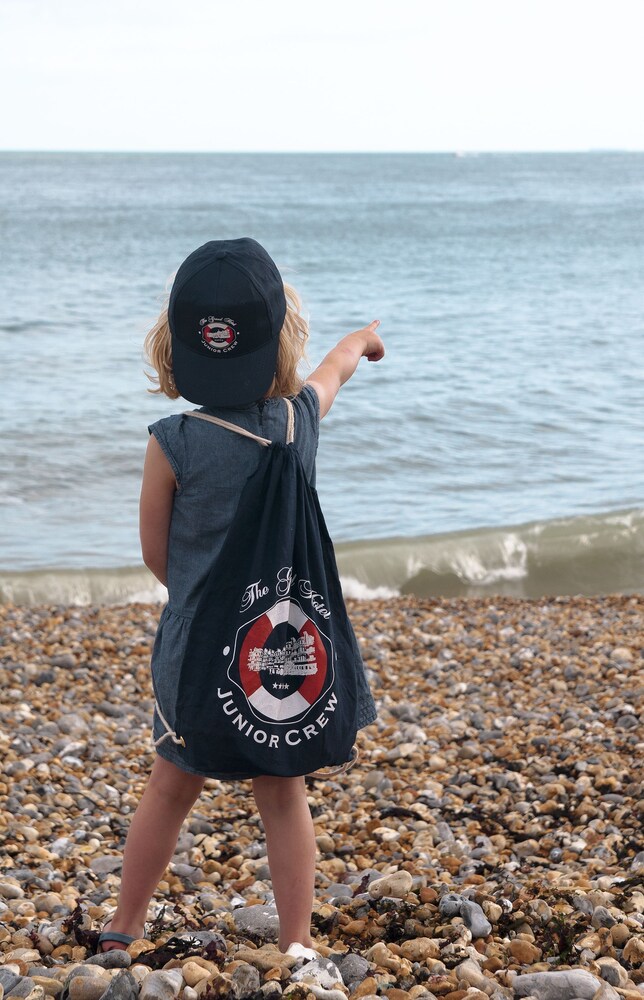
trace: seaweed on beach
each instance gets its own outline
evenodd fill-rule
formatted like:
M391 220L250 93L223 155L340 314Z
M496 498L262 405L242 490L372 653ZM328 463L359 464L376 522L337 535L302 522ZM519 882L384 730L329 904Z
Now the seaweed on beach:
M337 909L327 917L313 911L312 918L312 927L321 935L327 935L333 940L337 935L333 933L339 923L340 911Z
M98 946L98 940L100 931L92 930L87 930L82 927L82 922L86 915L79 902L67 918L62 924L63 931L67 934L73 933L75 940L77 944L90 950L92 954L96 953Z
M575 941L588 927L587 920L573 918L571 914L555 913L552 918L535 938L535 944L542 949L543 959L555 959L554 964L567 964L574 955L573 949Z
M400 941L418 936L416 931L409 933L405 926L408 921L414 921L417 908L417 904L398 899L384 898L372 902L372 907L379 915L378 923L385 930L382 939L385 943Z
M149 930L148 936L151 941L156 941L163 932L164 928L163 924L167 907L165 903L159 910L153 921L150 922L148 926Z
M367 889L371 880L371 876L367 873L360 881L353 890L353 898L367 891Z
M424 817L416 811L405 807L395 806L387 806L381 810L379 815L381 819L394 817L395 818L410 818L419 821L423 821Z
M635 891L644 891L644 872L640 872L632 876L623 879L614 885L614 889L619 891L619 895L616 894L614 905L622 909L622 906Z
M163 944L150 951L141 953L136 960L138 964L143 964L154 970L162 969L169 961L176 959L182 960L192 957L202 957L221 967L222 962L225 958L225 953L220 949L215 941L211 941L204 944L199 939L187 936L181 937L175 935L171 937Z
M176 932L182 926L196 932L206 931L213 936L205 942L195 935L184 932L180 934L175 933L162 944L150 951L138 955L137 962L153 969L161 969L168 961L198 956L207 959L220 968L225 960L226 949L224 940L204 926L203 921L196 918L182 905L176 903L171 906L176 918L169 928L166 922L166 905L162 906L151 925L147 937L154 942L169 930Z

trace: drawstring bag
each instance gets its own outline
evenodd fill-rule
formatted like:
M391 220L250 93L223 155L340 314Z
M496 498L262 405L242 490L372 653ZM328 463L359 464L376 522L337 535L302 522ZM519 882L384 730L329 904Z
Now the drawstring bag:
M171 737L188 769L198 772L214 772L220 777L245 778L261 775L298 776L335 766L345 771L355 758L354 741L357 733L358 671L363 670L357 643L344 603L334 552L315 490L308 482L294 439L294 409L288 398L287 443L272 442L224 420L194 411L187 413L252 438L266 449L256 471L248 478L222 548L209 571L189 631L175 698L173 728L156 707L167 731L156 743Z

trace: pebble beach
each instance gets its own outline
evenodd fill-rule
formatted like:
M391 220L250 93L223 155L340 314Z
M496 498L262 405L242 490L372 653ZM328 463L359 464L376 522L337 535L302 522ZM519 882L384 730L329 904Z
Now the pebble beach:
M195 1000L199 997L311 1000L399 1000L531 998L535 1000L641 1000L644 996L644 661L644 598L637 596L423 600L411 597L348 603L379 711L379 720L359 734L360 760L348 775L307 784L319 851L312 922L317 961L306 963L280 953L264 838L248 782L230 783L209 779L182 830L175 855L151 903L145 937L121 951L96 955L97 932L117 902L124 837L152 766L150 653L160 606L137 604L118 607L0 606L0 998L83 1000Z

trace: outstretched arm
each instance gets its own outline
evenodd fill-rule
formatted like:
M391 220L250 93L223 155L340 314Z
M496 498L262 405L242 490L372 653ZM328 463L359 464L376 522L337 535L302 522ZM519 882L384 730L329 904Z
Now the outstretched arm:
M306 384L312 385L318 396L320 404L320 418L324 417L331 407L340 388L354 373L362 356L371 361L380 361L385 353L383 342L376 332L380 321L376 320L364 328L347 335L331 350L307 380Z

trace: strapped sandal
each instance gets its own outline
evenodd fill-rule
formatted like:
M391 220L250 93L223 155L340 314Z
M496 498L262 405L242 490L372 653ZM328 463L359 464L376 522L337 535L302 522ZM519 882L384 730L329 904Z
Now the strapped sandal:
M108 929L100 932L97 942L97 953L103 953L102 944L109 942L116 942L127 946L139 938L119 932L116 932ZM147 925L144 924L143 937L145 937ZM106 923L111 923L112 917L108 917Z
M108 931L100 933L97 943L98 946L105 942L116 942L128 945L138 939L133 936L117 932ZM102 950L99 946L99 951L103 951Z

